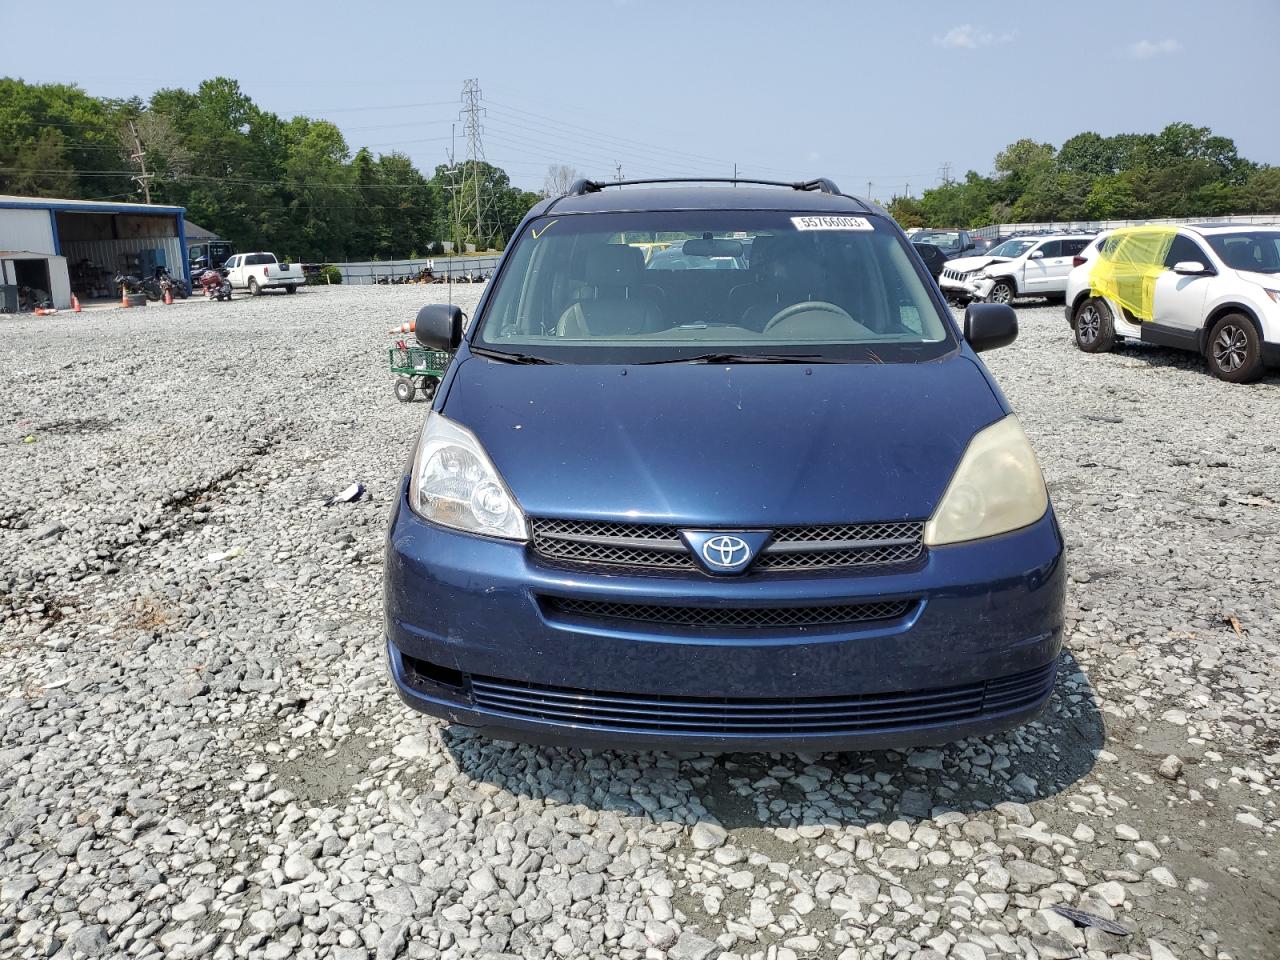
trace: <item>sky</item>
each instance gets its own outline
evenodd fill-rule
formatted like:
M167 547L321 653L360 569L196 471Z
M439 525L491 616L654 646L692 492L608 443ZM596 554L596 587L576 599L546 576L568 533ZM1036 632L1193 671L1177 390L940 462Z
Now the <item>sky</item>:
M1243 157L1280 165L1275 46L1280 30L1280 0L1125 0L995 4L896 0L881 3L625 0L539 2L332 2L215 6L198 16L222 25L222 39L178 8L143 17L109 15L101 2L24 3L0 0L0 73L33 82L74 82L96 96L147 98L158 87L194 87L205 77L230 76L265 110L332 120L352 147L408 153L427 175L447 158L456 124L458 158L467 156L459 110L464 80L478 79L483 101L482 136L485 157L526 189L541 189L548 165L562 162L593 178L660 176L731 176L789 180L827 175L846 192L884 199L936 185L944 173L989 172L997 151L1023 136L1058 144L1078 132L1154 132L1179 119L1233 138ZM164 41L164 33L181 28L181 43Z

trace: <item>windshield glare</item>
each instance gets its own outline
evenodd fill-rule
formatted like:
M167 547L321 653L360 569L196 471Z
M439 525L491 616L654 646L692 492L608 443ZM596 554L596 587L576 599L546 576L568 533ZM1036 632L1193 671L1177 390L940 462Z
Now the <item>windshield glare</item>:
M1263 273L1280 273L1280 231L1256 231L1250 232L1210 235L1206 238L1216 254L1232 269Z
M1036 240L1016 239L1010 239L987 251L987 256L1015 258L1020 256L1026 252L1035 244Z
M581 214L536 219L523 230L498 277L472 342L490 350L571 363L656 362L722 354L874 363L931 359L954 349L955 340L898 234L887 221L876 217L816 217L777 211L684 211Z

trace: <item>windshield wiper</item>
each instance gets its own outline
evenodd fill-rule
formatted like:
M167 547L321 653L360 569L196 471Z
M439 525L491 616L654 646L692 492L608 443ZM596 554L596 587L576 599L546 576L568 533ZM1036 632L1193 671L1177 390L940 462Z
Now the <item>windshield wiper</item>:
M840 362L815 354L746 354L724 353L709 353L698 355L643 362L644 365L672 364L679 363L729 364L736 363L819 363Z
M534 355L491 350L485 348L471 346L469 351L476 355L514 364L535 364L556 365L560 362Z

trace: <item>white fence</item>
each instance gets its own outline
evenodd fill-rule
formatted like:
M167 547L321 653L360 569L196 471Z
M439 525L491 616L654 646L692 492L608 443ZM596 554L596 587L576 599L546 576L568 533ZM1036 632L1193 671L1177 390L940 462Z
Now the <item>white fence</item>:
M1215 217L1165 218L1116 220L1084 220L1029 223L1004 223L985 226L971 231L975 235L981 237L1007 236L1027 232L1065 232L1078 231L1091 232L1150 224L1198 224L1209 223L1227 225L1254 225L1271 226L1280 225L1280 214L1263 215L1259 214Z
M489 256L451 257L446 256L399 260L339 263L331 264L342 272L343 284L358 284L390 283L400 279L417 276L429 264L435 276L456 278L463 275L481 274L487 277L491 275L499 259L498 255Z

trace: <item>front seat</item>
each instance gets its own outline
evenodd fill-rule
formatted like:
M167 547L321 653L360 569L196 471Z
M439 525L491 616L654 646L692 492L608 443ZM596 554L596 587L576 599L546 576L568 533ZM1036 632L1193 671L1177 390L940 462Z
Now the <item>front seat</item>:
M562 314L557 325L557 336L573 339L624 336L653 332L663 328L661 309L649 300L641 298L644 261L642 250L625 244L602 244L588 250L584 259L583 271L588 288L584 297L571 304Z

